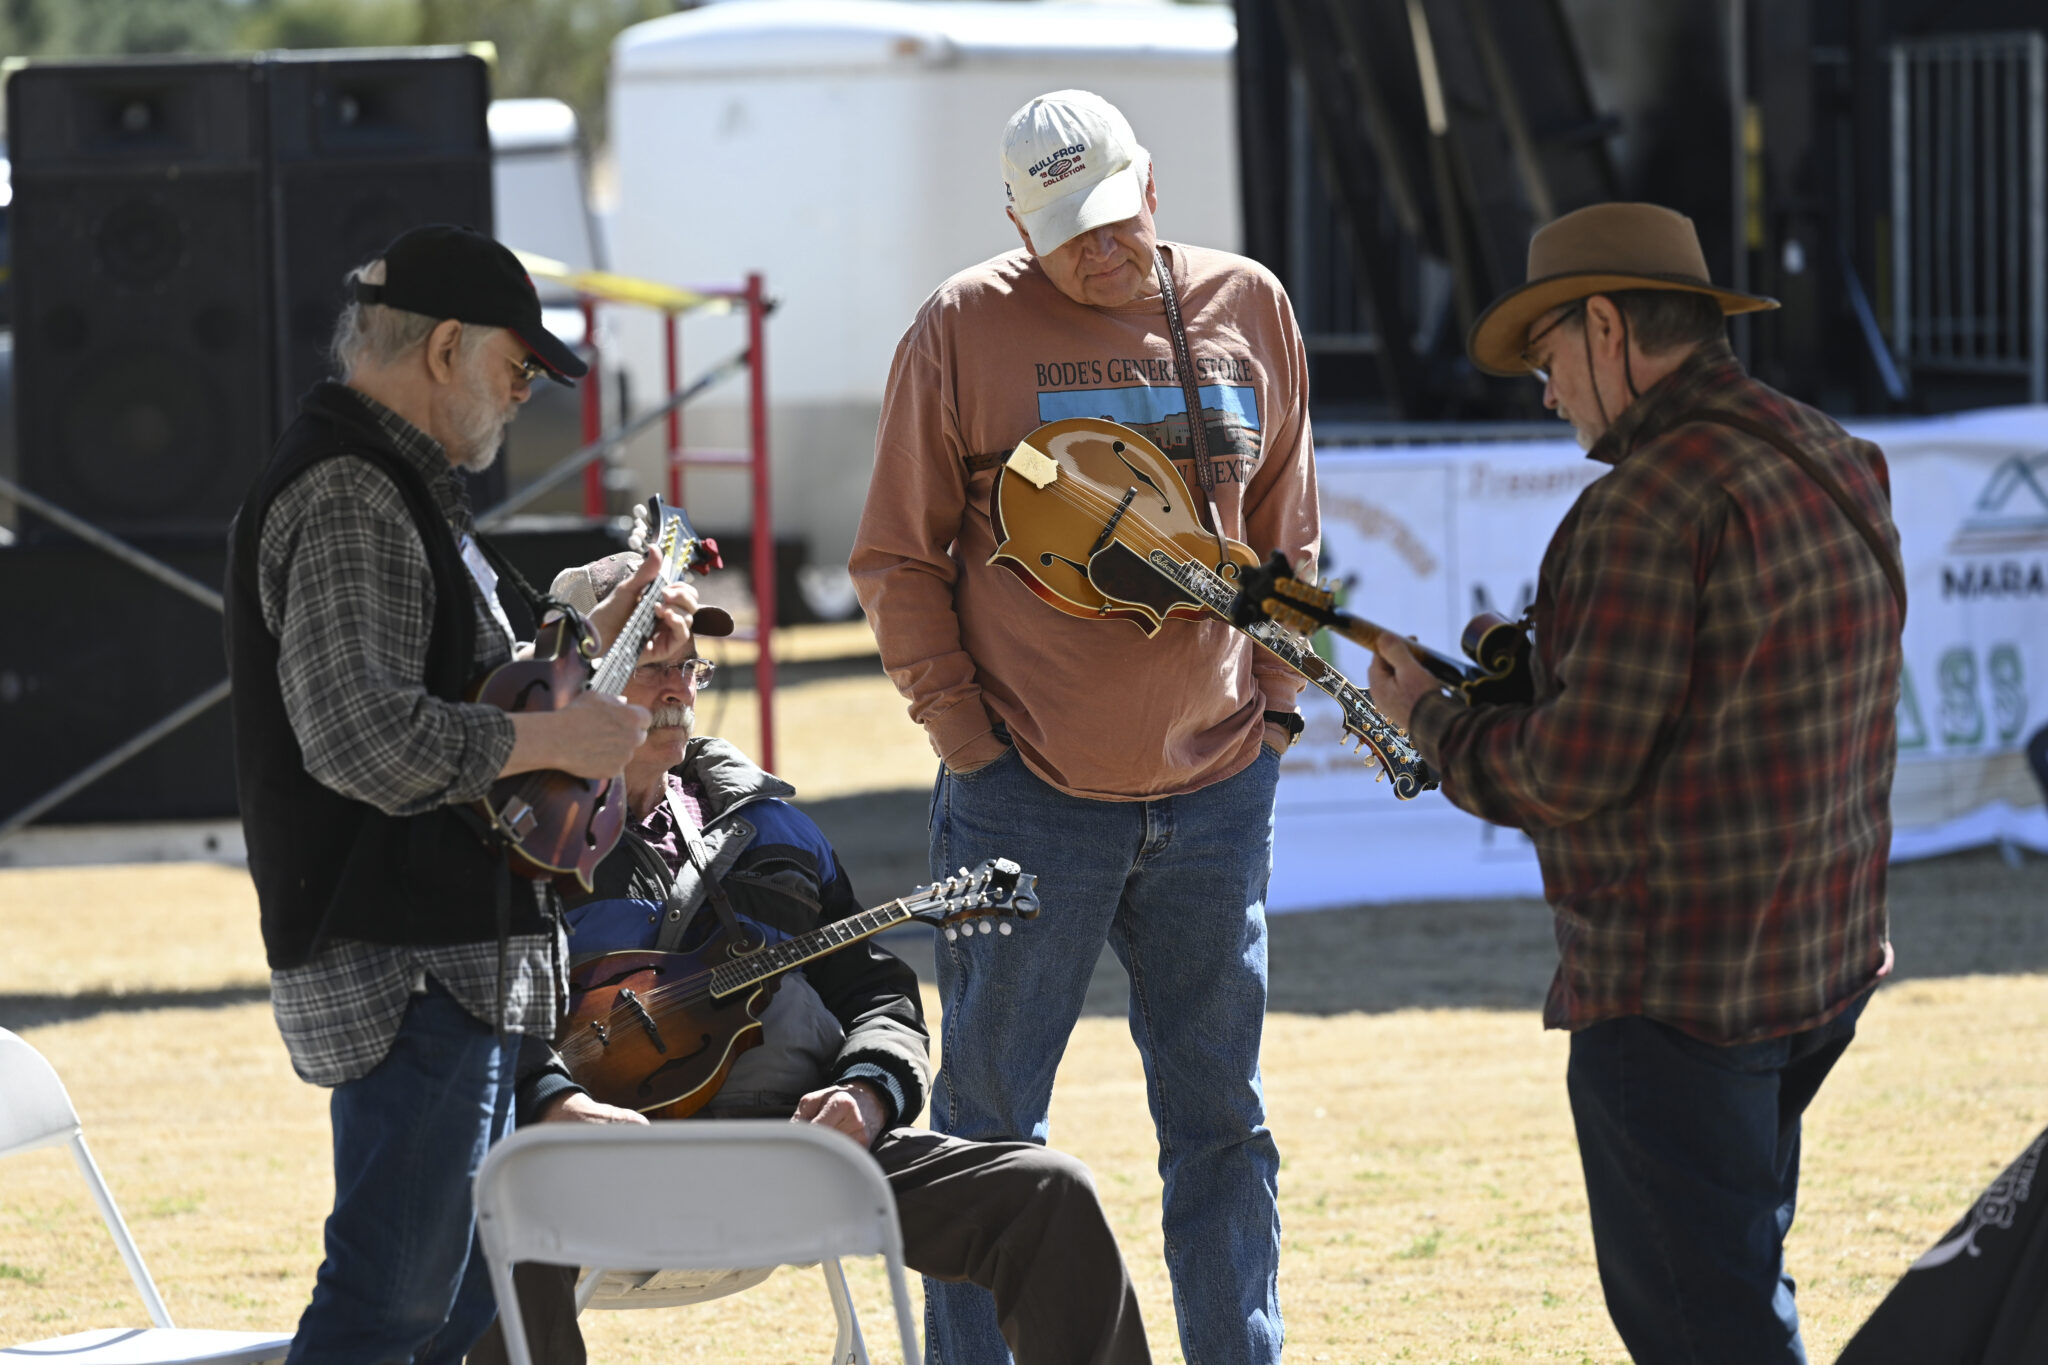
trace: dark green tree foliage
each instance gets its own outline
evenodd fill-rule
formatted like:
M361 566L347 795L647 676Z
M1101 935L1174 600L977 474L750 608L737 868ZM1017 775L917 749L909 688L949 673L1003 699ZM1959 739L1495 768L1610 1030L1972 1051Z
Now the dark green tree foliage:
M240 8L228 0L4 0L4 39L14 55L117 55L222 51L233 46Z
M611 42L623 27L679 9L678 0L0 0L0 55L83 56L249 51L253 50L491 42L498 52L492 90L499 97L550 96L567 101L576 111L592 143L603 140L604 96Z
M245 13L237 33L238 45L248 50L338 48L365 46L406 46L419 42L420 21L418 0L246 0Z
M564 100L575 109L590 143L602 142L605 130L605 91L611 41L626 26L676 10L675 0L416 0L420 21L418 42L435 43L492 41L500 54L493 87L500 96L550 96Z

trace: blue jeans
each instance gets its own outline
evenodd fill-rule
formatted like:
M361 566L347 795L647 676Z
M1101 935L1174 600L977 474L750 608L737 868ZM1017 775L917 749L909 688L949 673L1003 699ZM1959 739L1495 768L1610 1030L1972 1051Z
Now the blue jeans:
M944 1032L932 1111L937 1130L974 1139L1046 1141L1053 1080L1105 940L1130 976L1129 1025L1143 1064L1164 1183L1164 1242L1186 1365L1269 1365L1280 1360L1278 1154L1265 1122L1258 1056L1268 983L1264 899L1270 871L1277 755L1265 747L1246 770L1192 794L1146 801L1116 802L1071 798L1032 775L1014 749L965 777L941 770L934 791L929 853L934 876L1003 855L1037 876L1043 912L1010 935L963 935L936 953ZM928 1365L997 1365L1009 1360L986 1289L926 1280Z
M1796 1208L1802 1115L1854 1035L1867 995L1824 1026L1751 1044L1718 1047L1641 1016L1605 1021L1572 1034L1567 1085L1584 1167L1599 1272L1610 1315L1637 1365L1803 1365L1806 1357L1782 1247Z
M351 1365L455 1365L495 1317L496 1306L482 1252L475 1242L472 1184L487 1148L512 1130L514 1035L501 1058L495 1033L431 981L428 993L413 997L390 1052L368 1075L335 1087L331 1101L336 1197L325 1227L325 1255L310 1304L301 1318L287 1365L333 1362Z

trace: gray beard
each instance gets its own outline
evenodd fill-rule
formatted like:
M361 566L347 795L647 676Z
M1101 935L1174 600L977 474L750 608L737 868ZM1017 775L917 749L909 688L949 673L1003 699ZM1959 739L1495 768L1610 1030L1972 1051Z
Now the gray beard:
M458 429L454 435L455 463L473 473L482 473L493 464L503 443L505 432L517 410L516 406L500 411L482 381L473 376L466 385L464 402L454 419Z

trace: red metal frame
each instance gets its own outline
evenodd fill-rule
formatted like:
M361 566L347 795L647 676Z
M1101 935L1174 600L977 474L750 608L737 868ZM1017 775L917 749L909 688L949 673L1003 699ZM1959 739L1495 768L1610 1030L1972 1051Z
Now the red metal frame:
M757 643L755 678L760 727L759 762L771 772L776 764L773 698L776 674L771 638L777 610L765 367L765 321L768 305L762 274L752 273L740 287L705 288L694 291L705 298L727 300L746 309L750 439L746 451L685 450L680 406L671 410L667 418L665 459L668 501L683 506L684 470L688 466L749 467L751 498L751 566L756 602L756 627L737 630L732 638ZM587 445L599 439L603 430L601 369L596 327L596 300L585 295L581 300L591 369L582 387L583 438ZM667 397L673 398L680 388L681 354L679 311L664 311L664 379ZM606 504L602 462L594 462L584 470L585 514L602 518Z

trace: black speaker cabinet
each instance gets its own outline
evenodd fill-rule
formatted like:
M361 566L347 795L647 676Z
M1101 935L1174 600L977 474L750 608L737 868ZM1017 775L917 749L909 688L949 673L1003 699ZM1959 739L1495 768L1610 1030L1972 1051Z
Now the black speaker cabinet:
M226 675L220 614L96 550L75 543L0 547L0 600L7 601L10 629L0 632L0 739L7 757L0 765L0 817L17 811L221 681ZM236 810L230 705L223 700L42 817L42 823L234 817ZM198 582L216 588L223 579L225 545L164 550L160 557Z
M117 534L218 538L272 444L274 403L263 137L254 62L164 62L101 66L36 65L15 72L7 83L7 124L12 157L12 241L20 478L29 489ZM23 532L33 539L44 526L25 516Z
M288 424L305 389L331 372L327 349L345 294L345 277L407 228L433 222L457 223L492 232L492 172L488 126L489 82L486 64L474 55L352 57L343 51L303 55L280 52L266 61L272 165L272 249L279 342L279 420Z

